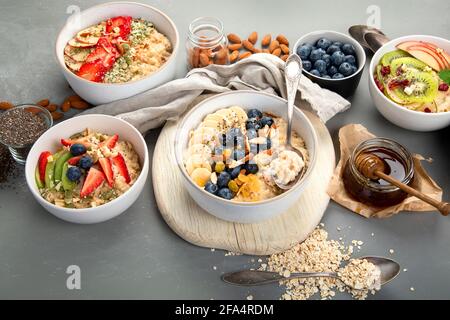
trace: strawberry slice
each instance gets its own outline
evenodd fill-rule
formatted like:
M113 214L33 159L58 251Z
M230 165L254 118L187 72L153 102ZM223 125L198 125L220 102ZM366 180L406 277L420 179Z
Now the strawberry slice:
M119 16L107 20L106 25L106 33L118 37L116 36L123 38L121 39L126 39L129 35L131 31L131 27L132 17L128 16Z
M109 148L110 149L114 148L119 138L120 137L116 134L110 137L106 140L103 142L102 142L101 146L105 146Z
M111 43L108 38L104 37L103 37L101 38L100 38L96 47L95 50L88 55L85 62L91 63L95 63L97 60L101 60L105 65L105 62L111 63L111 65L114 64L116 58L120 56L117 49ZM114 60L112 63L110 62L111 58L110 56L114 56Z
M48 151L45 151L40 154L40 156L38 162L39 173L39 177L42 182L45 181L45 175L46 167L48 162L48 158L53 155Z
M77 75L89 81L97 82L101 82L103 79L108 70L104 65L102 61L103 60L97 60L94 62L88 62L83 64L80 69L77 73Z
M80 197L82 198L86 197L96 190L105 180L105 176L103 172L93 167L89 169L89 171L80 193Z
M99 163L105 175L107 180L110 187L113 187L114 183L114 174L112 168L111 160L108 158L100 158L99 161Z
M71 158L67 161L69 165L76 166L77 166L79 161L84 155L84 154L79 156L73 157Z
M90 144L87 142L80 139L78 140L65 139L61 139L61 141L60 141L63 146L70 147L74 144L81 144L88 148L90 147Z
M124 177L125 181L127 184L131 182L131 180L125 160L123 156L119 153L117 156L112 158L112 162L117 168L121 176Z

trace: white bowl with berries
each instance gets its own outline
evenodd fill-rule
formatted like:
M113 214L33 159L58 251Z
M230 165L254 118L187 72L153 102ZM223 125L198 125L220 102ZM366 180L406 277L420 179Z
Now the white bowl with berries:
M34 144L27 158L25 170L26 180L31 193L41 206L57 217L72 223L87 224L103 222L118 216L129 208L136 200L142 191L147 178L149 167L148 150L142 134L128 122L111 116L101 115L84 115L67 120L49 129Z

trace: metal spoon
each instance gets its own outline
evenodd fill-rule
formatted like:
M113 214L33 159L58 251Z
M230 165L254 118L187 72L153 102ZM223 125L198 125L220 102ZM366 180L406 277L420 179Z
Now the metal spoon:
M385 44L391 40L385 36L386 35L375 33L367 33L363 36L366 42L374 53Z
M313 272L293 273L287 278L277 272L273 272L253 270L245 270L226 274L221 277L224 282L235 285L244 286L254 286L301 278L322 277L329 277L341 280L336 272ZM400 266L397 262L388 258L378 257L363 257L359 259L365 259L379 268L381 272L380 284L383 285L394 279L399 274Z
M380 30L366 25L352 25L348 30L349 34L364 47L370 50L375 53L375 52L379 47L375 48L372 43L368 43L366 38L365 37L366 34L375 34L383 36L387 39L387 38L384 33Z
M296 153L304 160L303 154L297 149L292 146L292 123L295 99L302 74L302 62L300 57L296 54L291 54L287 60L285 66L285 74L287 90L288 109L287 138L285 146L285 150L292 151ZM303 176L304 168L299 172L295 179L287 184L282 184L276 181L278 180L274 176L274 181L279 188L283 190L287 190L293 187L299 179Z

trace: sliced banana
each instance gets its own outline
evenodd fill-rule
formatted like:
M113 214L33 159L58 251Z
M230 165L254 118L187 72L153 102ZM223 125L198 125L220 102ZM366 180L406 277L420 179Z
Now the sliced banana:
M206 158L210 158L212 153L211 149L206 145L202 144L193 144L195 145L191 145L188 150L188 154L191 155L197 154L202 156Z
M93 26L85 29L78 32L76 36L76 40L79 42L88 44L92 45L96 45L99 39L102 35L104 33L105 27L103 24L98 24L100 25Z
M212 170L210 162L210 159L204 157L201 155L195 154L190 156L187 160L185 165L187 171L190 176L194 170L198 168L202 168L207 169L211 174Z
M200 127L193 131L193 132L189 142L189 146L196 144L203 144L207 145L217 140L217 130L213 128L209 127Z
M211 172L204 168L197 168L192 172L191 177L196 184L200 187L202 188L205 187L206 183L210 180L211 176Z
M247 121L248 119L247 113L240 107L238 106L233 106L229 108L237 115L237 116L239 123L242 123Z

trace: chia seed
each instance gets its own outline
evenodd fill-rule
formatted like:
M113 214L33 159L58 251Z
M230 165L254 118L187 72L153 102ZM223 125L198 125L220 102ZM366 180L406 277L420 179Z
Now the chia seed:
M0 141L9 146L24 146L35 142L48 128L44 119L33 113L22 108L14 108L0 115Z

